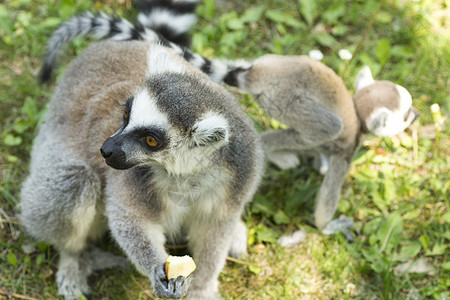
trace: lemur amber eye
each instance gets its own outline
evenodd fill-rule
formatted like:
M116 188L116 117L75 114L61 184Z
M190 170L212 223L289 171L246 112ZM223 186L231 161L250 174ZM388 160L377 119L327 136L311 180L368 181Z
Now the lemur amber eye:
M129 115L128 109L126 108L124 108L123 113L124 118L127 119L128 119Z
M155 147L158 146L158 141L157 143L156 139L151 136L147 136L146 139L147 144L151 147Z

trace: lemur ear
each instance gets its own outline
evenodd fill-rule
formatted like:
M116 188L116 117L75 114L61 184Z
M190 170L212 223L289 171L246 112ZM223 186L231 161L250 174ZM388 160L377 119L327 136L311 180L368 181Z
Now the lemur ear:
M228 123L226 119L220 116L216 115L212 115L205 118L198 122L194 125L193 130L192 136L194 145L201 147L219 143L225 143L228 141L229 131Z
M364 66L362 70L358 73L356 80L355 87L356 91L357 91L373 83L374 83L374 79L373 79L371 71L369 67L368 66Z

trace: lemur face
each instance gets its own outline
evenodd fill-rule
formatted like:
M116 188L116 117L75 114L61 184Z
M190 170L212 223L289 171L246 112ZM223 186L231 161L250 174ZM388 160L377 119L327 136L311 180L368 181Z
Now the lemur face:
M403 87L397 84L387 81L374 81L367 66L358 75L356 85L356 92L354 99L358 114L364 124L365 128L368 131L378 136L393 136L399 134L415 121L419 114L417 110L412 107L412 98L409 92Z
M105 160L106 164L116 169L127 169L143 162L144 158L150 158L159 154L156 152L163 151L168 145L168 124L166 116L159 111L150 97L146 89L143 89L134 96L128 99L123 109L123 122L122 126L118 131L105 141L100 151Z
M105 141L100 151L105 159L106 164L116 169L126 169L139 165L159 165L165 168L171 174L184 174L204 169L210 165L217 150L228 142L228 122L224 117L217 113L201 109L197 104L196 95L186 90L192 88L192 81L184 79L188 76L179 76L175 74L160 75L159 79L149 80L146 85L138 90L126 103L123 109L123 125L118 131Z

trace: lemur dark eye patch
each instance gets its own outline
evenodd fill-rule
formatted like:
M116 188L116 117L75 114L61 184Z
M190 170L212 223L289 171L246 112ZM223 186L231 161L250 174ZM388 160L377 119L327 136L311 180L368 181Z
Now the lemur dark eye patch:
M129 133L132 138L139 141L146 147L152 151L162 150L161 149L167 146L168 140L166 132L162 129L158 127L141 127L135 129Z

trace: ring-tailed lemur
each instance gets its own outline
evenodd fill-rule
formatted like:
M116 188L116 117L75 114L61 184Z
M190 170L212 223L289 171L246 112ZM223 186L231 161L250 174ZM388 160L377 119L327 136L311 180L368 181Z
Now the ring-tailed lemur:
M262 133L263 146L269 160L281 168L295 167L299 162L297 157L298 151L309 150L328 158L329 164L321 187L317 195L315 213L315 225L322 230L331 220L336 210L339 200L341 187L347 175L348 169L363 133L372 133L378 136L392 136L400 133L410 125L418 116L418 112L412 106L411 96L406 89L389 81L374 81L368 67L363 68L357 76L356 92L352 99L341 78L325 65L306 56L293 56L265 55L255 60L250 69L241 73L236 77L239 88L252 94L256 100L267 112L272 117L286 124L290 128L283 130L269 131Z
M172 48L180 55L215 81L235 86L251 94L270 116L288 125L290 129L262 133L264 149L269 160L282 169L298 165L297 150L313 150L308 152L321 153L320 158L324 164L320 170L326 174L316 200L315 223L320 230L328 224L335 212L339 200L340 190L347 174L349 165L362 134L369 132L379 136L388 136L400 133L414 121L418 113L412 106L411 95L403 87L387 81L374 81L368 68L364 68L358 76L356 88L357 92L352 99L343 82L330 68L305 56L289 56L265 55L251 62L210 60L168 41L150 28L143 27L138 22L134 25L123 19L113 20L103 14L98 15L86 14L74 17L62 25L52 39L66 41L63 34L72 24L81 24L80 20L94 18L110 20L101 22L108 28L119 27L111 24L115 22L124 28L123 32L101 37L117 40L126 39L139 39L155 41ZM54 47L50 44L44 69L49 70L53 69L55 53L59 52L61 47ZM82 35L92 35L99 31L108 31L97 26L91 27ZM84 24L97 24L91 20ZM132 36L130 32L137 33Z
M56 277L59 293L71 300L89 292L87 278L93 271L117 265L125 265L124 261L90 246L90 241L100 237L108 227L114 238L138 270L150 278L155 295L166 298L179 298L187 294L187 299L219 299L217 278L224 264L227 253L239 254L246 249L246 229L240 218L245 203L251 200L260 180L264 158L258 135L249 119L233 96L222 86L214 82L169 49L156 44L137 41L117 43L106 41L92 45L79 56L64 74L48 107L45 121L40 128L32 149L30 173L21 189L20 220L31 235L55 246L61 255ZM167 256L165 241L187 240L189 249L197 265L196 271L186 279L181 277L167 281L164 266Z

